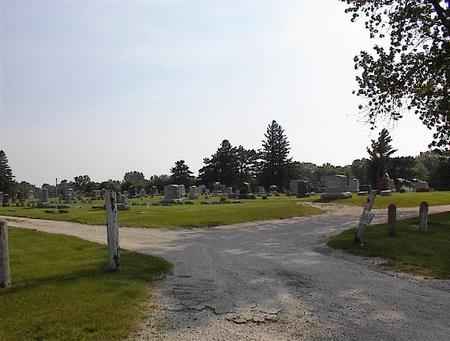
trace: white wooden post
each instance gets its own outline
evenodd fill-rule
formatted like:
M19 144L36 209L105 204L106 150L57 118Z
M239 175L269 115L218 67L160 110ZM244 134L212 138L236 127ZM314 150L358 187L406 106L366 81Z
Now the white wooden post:
M429 206L427 202L423 202L420 204L419 215L420 222L419 225L419 229L420 231L427 232L428 230L428 222Z
M105 194L105 204L107 215L107 239L109 254L109 270L113 271L117 271L120 266L119 236L118 211L117 206L116 193L108 190Z
M0 223L0 288L8 288L11 284L10 269L9 256L8 233L8 225L6 221L1 220Z
M364 244L364 233L366 226L370 224L374 217L374 215L371 211L375 202L376 195L376 191L372 190L369 195L366 203L363 210L355 236L355 242L360 243L362 247Z

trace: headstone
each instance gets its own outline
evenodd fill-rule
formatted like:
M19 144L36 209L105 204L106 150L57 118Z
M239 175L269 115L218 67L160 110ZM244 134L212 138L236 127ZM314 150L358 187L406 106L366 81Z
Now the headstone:
M40 198L42 203L47 203L49 200L49 192L47 188L43 188L41 194L41 198Z
M350 178L349 191L353 193L357 193L360 192L360 183L358 179L354 178L352 178L351 180Z
M380 190L380 195L383 196L390 196L392 195L392 191L390 190L382 190L381 192Z
M276 192L280 191L279 190L277 185L271 185L269 188L269 190L271 193Z
M117 208L120 210L128 210L129 208L129 203L128 198L126 194L118 193L117 198Z
M420 204L419 217L419 230L425 232L429 231L428 230L428 220L429 206L427 202L423 202Z
M94 199L98 200L102 198L102 191L100 190L94 190L93 193Z
M2 202L4 207L8 207L10 204L10 199L9 194L5 193L3 194L3 198Z
M140 188L142 189L139 191L139 196L141 197L145 197L147 194L144 188Z
M118 210L116 198L116 193L111 191L107 191L105 195L105 206L107 214L107 242L109 254L109 271L117 271L120 266L119 232L118 215Z
M428 182L419 180L418 180L414 183L414 187L416 192L429 192L430 190L430 188Z
M311 191L311 186L309 182L304 180L291 180L289 186L291 196L292 195L294 195L298 197L308 197Z
M267 194L266 193L266 192L264 187L262 186L258 186L257 189L257 194L262 196Z
M389 236L394 237L396 234L396 228L397 212L397 208L395 204L390 204L388 207L388 220L389 232Z
M185 189L184 185L178 185L173 184L169 185L164 186L164 198L160 201L163 203L172 203L182 201L185 195Z
M325 192L321 194L321 200L326 200L343 199L353 197L349 189L348 177L344 175L329 175L322 177L322 182L325 188Z
M71 188L66 188L63 192L63 199L65 203L71 203L73 199L73 189Z
M6 221L1 220L0 223L0 287L5 288L9 287L11 283L10 272L9 252L8 237L8 226Z
M199 190L197 186L191 186L189 190L189 199L192 200L197 200L199 197Z

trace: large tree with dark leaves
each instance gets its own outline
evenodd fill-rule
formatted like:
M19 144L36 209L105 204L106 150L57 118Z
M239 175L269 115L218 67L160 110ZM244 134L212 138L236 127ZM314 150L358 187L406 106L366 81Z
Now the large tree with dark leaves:
M355 59L355 68L361 72L357 77L359 88L355 93L364 99L364 104L359 107L367 116L373 128L380 118L400 119L405 113L414 112L427 127L435 131L433 145L447 150L450 142L450 0L340 0L347 4L346 12L351 14L351 21L363 20L371 38L379 40L372 52L363 51Z
M261 183L267 188L272 185L276 185L280 188L286 188L288 184L288 166L292 159L289 159L290 145L284 130L276 121L272 121L269 125L265 134L265 138L262 142L262 148L260 156L261 158Z
M8 159L5 152L2 150L0 150L0 192L8 193L11 194L14 188L15 183L13 174L8 162Z
M204 158L204 167L199 170L200 183L211 186L215 182L219 182L227 186L239 186L239 167L236 148L232 146L229 140L223 140L216 153L209 158Z
M392 139L387 129L383 129L380 133L377 140L372 140L371 145L367 150L370 157L369 166L369 178L373 187L380 189L383 189L383 183L385 179L385 175L388 169L388 163L390 158L397 150L394 149L391 144L392 143Z
M183 185L188 188L194 181L194 179L193 174L189 167L184 160L180 160L175 162L175 166L171 169L171 177L172 181L176 184Z

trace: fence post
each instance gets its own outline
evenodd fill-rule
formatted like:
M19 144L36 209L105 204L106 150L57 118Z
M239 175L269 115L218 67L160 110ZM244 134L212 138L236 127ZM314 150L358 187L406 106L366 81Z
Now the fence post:
M389 232L389 236L392 237L396 236L396 224L397 212L397 208L395 204L390 204L388 207L388 220Z
M105 204L107 215L107 239L109 255L109 271L115 271L119 270L120 264L119 236L118 212L117 207L116 193L108 190L105 194Z
M423 202L420 204L419 217L420 218L419 229L420 231L427 232L428 230L428 218L429 206L427 202Z
M6 221L0 220L0 288L7 288L11 285L10 268L9 256L8 233L8 225Z

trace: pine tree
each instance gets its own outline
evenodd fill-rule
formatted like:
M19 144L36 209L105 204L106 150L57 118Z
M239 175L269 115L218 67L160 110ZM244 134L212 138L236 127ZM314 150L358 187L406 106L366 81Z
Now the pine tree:
M286 187L288 180L288 166L291 161L288 157L290 152L290 144L283 128L274 120L268 127L265 134L265 138L262 142L261 161L261 182L266 188L272 185L276 185L280 188Z
M191 185L193 181L193 177L188 165L186 164L184 160L180 160L175 162L175 166L171 169L171 177L173 182L177 184L184 185L187 187Z
M392 138L389 133L387 129L383 129L380 133L377 140L372 140L370 148L367 148L367 151L370 157L370 163L369 167L370 175L370 179L373 187L380 189L383 188L378 188L385 177L386 172L389 159L397 150L394 149L391 144L392 142Z
M0 150L0 192L9 193L11 193L13 189L14 183L14 177L11 169L8 163L8 159L5 152L2 150Z

